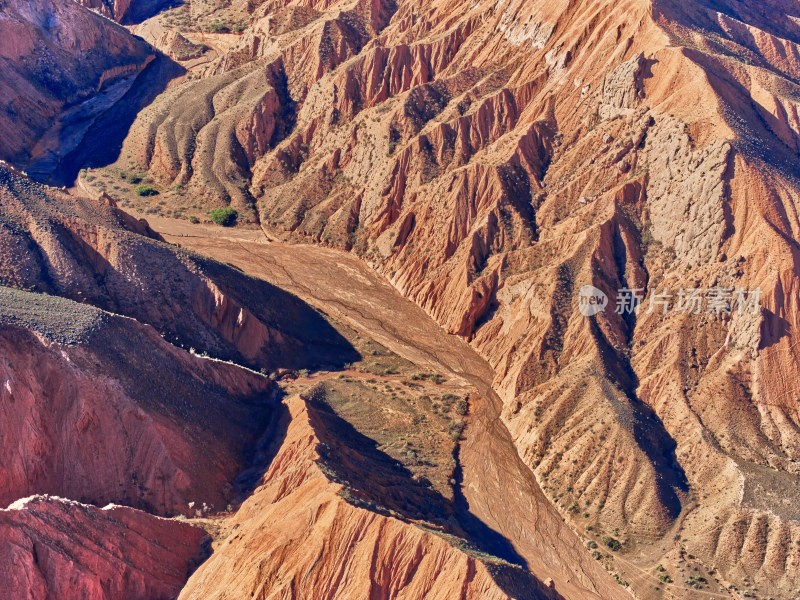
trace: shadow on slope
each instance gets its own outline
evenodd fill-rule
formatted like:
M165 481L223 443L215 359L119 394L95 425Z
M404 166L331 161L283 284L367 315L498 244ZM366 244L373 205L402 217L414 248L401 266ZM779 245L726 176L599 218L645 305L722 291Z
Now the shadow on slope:
M237 504L240 505L250 497L263 482L264 476L283 445L291 420L291 415L285 403L281 402L281 398L286 395L276 390L277 399L273 409L270 414L270 419L257 443L253 445L247 454L245 464L247 468L239 474L234 484L234 492Z
M340 494L351 504L376 512L413 523L424 530L444 538L454 547L484 563L495 581L509 596L521 600L558 599L562 597L533 576L527 569L527 563L516 551L508 540L471 514L465 500L458 501L460 492L456 491L456 502L451 502L423 482L415 479L406 467L379 449L375 441L356 430L350 423L339 417L325 401L324 395L316 387L306 400L310 422L320 442L317 451L321 458L319 466L330 479L346 487Z
M8 259L0 263L0 285L61 296L135 319L155 327L166 339L187 349L193 348L219 358L262 370L336 368L361 359L357 351L314 309L295 296L264 281L246 275L226 265L124 229L125 221L113 207L69 196L35 183L9 169L0 168L0 254Z
M598 346L603 365L604 372L595 374L604 395L616 412L620 424L631 433L635 442L659 476L656 481L657 491L660 502L667 511L669 519L674 520L679 516L682 510L682 502L679 494L689 491L688 479L676 455L677 443L667 430L663 422L652 408L642 401L636 394L639 384L638 378L626 357L620 355L607 339L598 326L596 318L591 318L591 329Z
M137 25L163 11L182 6L185 3L181 0L140 0L137 2L132 2L127 12L121 16L121 23L125 25Z
M58 165L49 177L48 182L54 185L73 185L80 170L87 167L92 168L106 166L115 162L118 158L125 138L138 114L166 89L169 82L186 73L185 68L158 51L155 59L141 72L128 92L92 124L77 147L61 159Z

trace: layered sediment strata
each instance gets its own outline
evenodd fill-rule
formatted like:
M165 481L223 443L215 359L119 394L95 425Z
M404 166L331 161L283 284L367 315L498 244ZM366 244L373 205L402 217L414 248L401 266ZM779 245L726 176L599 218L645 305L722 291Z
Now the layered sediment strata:
M168 344L153 328L75 302L0 287L0 406L4 415L0 455L0 505L33 494L48 493L98 505L115 502L166 515L193 514L198 510L223 510L233 499L233 481L245 467L251 446L255 445L269 423L274 405L275 387L264 377L233 365L201 358Z

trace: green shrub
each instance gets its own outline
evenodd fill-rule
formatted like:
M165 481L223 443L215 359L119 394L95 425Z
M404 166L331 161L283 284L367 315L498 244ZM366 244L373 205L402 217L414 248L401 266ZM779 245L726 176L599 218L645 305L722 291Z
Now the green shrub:
M135 188L135 193L140 196L146 197L147 196L151 196L158 195L158 191L150 185L140 185Z
M621 546L620 542L614 538L609 536L602 536L601 540L603 544L604 544L613 551L619 550Z
M701 588L703 585L707 583L707 579L698 575L693 575L688 578L685 582L685 584L691 587L697 588Z
M442 401L449 405L447 406L452 405L455 401L459 399L455 394L449 393L445 393L442 397Z
M458 441L462 439L463 432L465 427L464 423L454 421L449 424L449 432L454 441Z
M211 211L210 216L213 222L224 227L229 227L234 225L238 216L238 212L230 207L225 207Z
M188 217L189 222L193 224L198 224L199 222L199 220L196 216L192 215Z

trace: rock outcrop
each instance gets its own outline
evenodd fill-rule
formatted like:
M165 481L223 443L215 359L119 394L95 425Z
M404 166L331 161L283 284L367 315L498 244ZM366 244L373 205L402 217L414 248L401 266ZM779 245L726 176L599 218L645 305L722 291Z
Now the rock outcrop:
M162 519L125 507L110 505L102 509L55 497L35 496L17 501L4 510L0 509L0 582L4 598L40 600L55 598L62 600L77 600L85 598L100 600L135 600L143 598L166 600L173 599L204 554L205 532L188 524Z
M335 438L322 443L314 426L324 428L325 417L315 413L299 396L289 400L283 426L287 430L257 490L226 525L226 536L218 545L214 555L190 578L179 599L223 599L233 588L241 595L268 599L305 597L322 598L419 598L448 600L455 597L495 600L554 598L549 589L514 566L465 546L466 542L422 523L414 524L375 508L375 504L363 500L365 494L377 503L386 480L376 479L377 488L354 491L330 477L338 468L325 462L355 459L353 448L334 448ZM370 472L352 473L358 480L370 480Z

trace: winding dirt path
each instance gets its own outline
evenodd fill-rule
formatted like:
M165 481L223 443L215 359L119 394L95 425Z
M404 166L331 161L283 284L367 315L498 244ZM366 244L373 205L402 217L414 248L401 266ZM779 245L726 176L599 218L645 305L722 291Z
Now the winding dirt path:
M227 230L170 219L147 216L151 226L171 242L232 265L283 288L374 339L401 356L423 367L428 367L461 379L474 388L466 437L462 445L463 491L471 513L512 543L517 553L527 561L529 569L541 580L552 578L558 593L564 598L582 600L601 598L605 600L630 599L630 595L595 561L547 500L531 472L522 461L500 416L501 401L491 387L493 374L490 366L463 340L445 333L422 309L403 297L387 282L351 254L314 246L291 245L268 242L259 230Z

